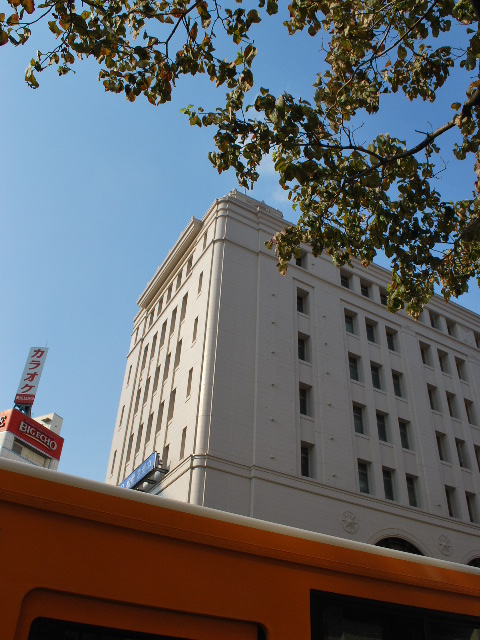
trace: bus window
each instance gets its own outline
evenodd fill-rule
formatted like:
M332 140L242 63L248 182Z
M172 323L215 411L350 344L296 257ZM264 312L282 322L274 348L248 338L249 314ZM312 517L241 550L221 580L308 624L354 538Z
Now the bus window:
M32 624L28 638L28 640L183 640L169 636L154 635L134 632L125 630L114 629L70 622L66 621L43 618L37 618Z
M480 620L397 605L392 605L358 598L335 596L316 591L311 591L311 614L312 640L475 640L480 637Z

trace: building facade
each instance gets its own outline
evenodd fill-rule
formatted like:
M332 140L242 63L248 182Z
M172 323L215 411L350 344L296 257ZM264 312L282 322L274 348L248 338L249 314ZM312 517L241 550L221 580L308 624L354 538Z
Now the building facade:
M413 551L466 564L480 560L480 316L437 297L433 298L417 323L402 312L392 315L385 307L389 273L377 266L337 269L326 255L315 259L307 247L282 278L277 271L275 257L264 244L287 223L279 211L235 191L216 201L201 221L193 218L139 298L106 481L117 485L155 451L160 452L168 472L154 491L162 496L346 538Z
M55 413L51 413L33 418L16 409L0 412L0 457L30 464L54 470L58 469L64 441L60 435L63 419Z

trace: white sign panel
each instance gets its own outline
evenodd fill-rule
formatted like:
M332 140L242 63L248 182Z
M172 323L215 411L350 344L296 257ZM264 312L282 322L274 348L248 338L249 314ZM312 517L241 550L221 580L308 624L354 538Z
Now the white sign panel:
M33 405L40 378L42 373L44 364L48 353L48 348L44 347L40 348L32 347L30 351L15 398L15 404L20 405Z

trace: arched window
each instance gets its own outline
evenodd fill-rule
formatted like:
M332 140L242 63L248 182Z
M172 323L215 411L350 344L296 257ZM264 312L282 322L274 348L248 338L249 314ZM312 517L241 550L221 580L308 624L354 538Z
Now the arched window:
M409 542L401 538L397 537L387 537L377 542L375 546L377 546L393 550L405 552L423 556L424 555L419 549Z
M474 558L468 562L468 566L479 568L480 568L480 557L475 557L477 558Z

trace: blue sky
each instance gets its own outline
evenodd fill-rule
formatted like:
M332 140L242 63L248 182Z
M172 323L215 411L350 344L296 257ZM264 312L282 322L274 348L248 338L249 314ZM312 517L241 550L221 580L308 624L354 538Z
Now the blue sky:
M75 65L77 73L60 79L52 69L39 75L40 88L33 92L22 79L28 62L42 42L42 37L33 40L30 49L2 46L0 76L1 98L0 214L2 234L2 273L0 291L3 307L0 341L0 409L10 409L30 346L48 345L50 349L34 408L34 415L55 411L63 417L65 445L60 471L103 481L106 470L137 298L192 216L201 218L213 201L237 186L232 172L219 176L208 161L212 132L191 127L179 110L191 103L214 104L215 92L204 77L180 82L171 103L155 109L141 98L131 105L123 97L106 93L97 81L98 67L89 61ZM323 58L318 40L281 37L271 28L260 27L255 35L260 54L256 68L264 86L309 98L311 84ZM418 122L418 129L438 126L452 116L447 105L455 100L463 84L460 80L448 86L437 106L413 106L388 96L379 130L392 133L399 124ZM447 197L469 197L474 179L471 163L456 163L446 150L444 157L449 169L440 176L440 190ZM252 196L281 209L287 221L296 217L277 182L270 162L266 163ZM473 282L472 291L459 302L478 313L480 309L480 293ZM367 139L374 129L369 123L363 130Z

